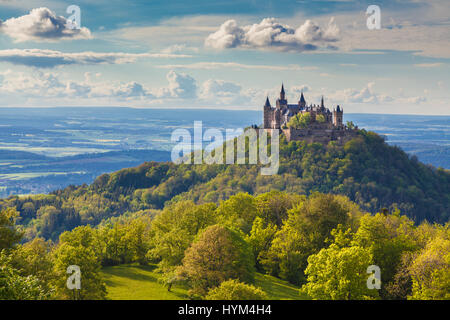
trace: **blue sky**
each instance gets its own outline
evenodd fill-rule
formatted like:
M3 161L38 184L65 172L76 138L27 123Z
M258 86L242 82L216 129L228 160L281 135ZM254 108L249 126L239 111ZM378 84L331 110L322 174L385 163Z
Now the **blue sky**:
M333 1L255 1L119 1L115 0L79 1L0 0L0 106L116 106L172 108L187 107L238 109L260 109L268 94L273 104L283 81L290 100L295 103L303 90L308 103L318 103L322 93L329 108L339 104L348 112L430 114L450 114L450 5L447 0ZM381 8L381 30L368 30L366 8L374 3ZM68 5L78 5L81 11L81 29L67 29Z

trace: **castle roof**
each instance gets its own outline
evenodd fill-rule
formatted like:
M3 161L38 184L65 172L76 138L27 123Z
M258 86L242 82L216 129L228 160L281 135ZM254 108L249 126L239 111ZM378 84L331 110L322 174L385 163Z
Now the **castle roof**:
M303 93L302 91L301 93L300 102L305 103L306 103Z
M281 91L282 95L283 94L285 93L284 88L284 84L282 84Z
M265 105L263 106L267 107L271 107L270 102L268 98L268 97L267 95Z

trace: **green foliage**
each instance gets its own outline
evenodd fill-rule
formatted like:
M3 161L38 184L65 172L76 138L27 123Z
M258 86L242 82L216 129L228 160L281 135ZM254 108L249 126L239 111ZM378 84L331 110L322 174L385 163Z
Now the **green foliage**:
M356 127L356 126L352 121L348 121L347 120L346 125L349 129L355 129Z
M160 261L160 266L164 267L180 265L184 256L185 251L189 246L199 232L207 227L216 223L216 205L211 203L200 205L196 205L191 201L181 201L167 207L158 215L157 215L152 223L151 232L151 243L152 247L147 255L153 260Z
M266 256L277 231L277 227L273 224L265 225L264 221L261 217L256 217L253 224L250 234L245 237L246 242L249 243L252 249L255 260L255 265L258 271L262 271L261 259Z
M314 193L308 197L276 191L255 196L241 193L220 202L218 207L213 203L196 203L189 200L171 201L162 211L141 210L106 219L96 228L86 225L62 233L56 243L39 238L17 245L17 238L11 237L0 256L0 296L10 299L104 299L107 295L104 280L110 281L107 288L113 291L111 297L122 297L126 294L138 298L147 297L146 289L149 297L186 298L189 289L190 297L231 297L251 295L250 287L241 283L253 283L274 299L366 299L373 298L394 299L449 299L449 224L442 225L425 222L418 226L394 207L392 214L386 209L373 216L363 212L360 206L341 195ZM367 291L365 284L368 276L365 270L370 263L381 267L382 289ZM82 269L81 290L68 290L66 286L68 276L66 272L68 265L78 265ZM16 231L7 235L21 234L16 230L14 209L9 209L3 220L7 230ZM100 267L132 263L141 264L142 267L106 268L110 273L100 271ZM300 296L293 286L270 275L285 279L292 283L303 284ZM52 212L56 206L45 205L40 212ZM271 274L257 274L254 283L255 269ZM124 289L126 281L130 281L131 289ZM115 275L113 270L121 271L126 274ZM33 208L28 200L27 209ZM153 264L147 268L149 260Z
M23 234L17 230L15 225L18 214L16 210L12 208L8 208L0 211L0 251L3 249L10 249L22 239Z
M186 251L182 266L180 269L180 276L185 277L189 280L192 286L192 293L202 296L206 294L209 289L217 286L224 281L231 279L238 279L248 283L252 283L254 279L254 261L250 247L248 245L237 232L219 225L215 225L207 228L191 246Z
M222 224L241 231L246 234L248 234L252 228L252 224L258 214L256 204L254 197L246 193L239 193L226 200L221 202L217 209L219 220Z
M324 115L320 114L317 114L316 117L316 122L320 123L324 123L325 122L325 118Z
M103 221L129 213L144 212L163 208L166 202L174 203L183 200L191 200L197 203L213 202L217 204L239 193L257 195L276 190L298 195L316 192L339 194L348 197L364 210L375 213L386 207L390 211L397 208L416 222L425 220L442 223L448 222L450 209L450 175L448 171L427 166L409 157L397 147L387 145L376 133L359 130L357 137L343 145L333 142L326 145L301 141L286 142L283 135L280 140L280 167L277 176L260 176L260 165L176 165L172 163L145 163L138 167L125 169L98 177L92 185L71 186L48 195L39 195L23 197L12 197L0 200L0 209L15 208L20 214L19 224L24 227L26 240L41 237L56 241L61 233L81 225L97 225ZM248 232L252 219L243 219L246 225L242 225ZM279 217L275 223L279 227L283 217Z
M450 240L441 238L440 237L430 241L427 245L418 255L414 260L409 268L409 271L412 278L412 292L411 299L424 300L450 300Z
M340 224L345 225L350 221L350 214L340 202L335 199L335 196L316 193L289 211L289 217L281 229L277 233L267 256L262 262L267 270L273 275L277 275L295 284L300 284L305 281L303 273L306 267L308 256L317 252L326 246L331 236L331 231Z
M222 282L218 287L210 289L208 293L205 297L205 300L266 300L267 298L266 293L252 285L246 284L233 279Z
M273 224L277 226L277 227L281 227L283 223L288 217L288 211L301 202L305 200L306 197L302 195L290 194L276 190L261 194L255 197L258 214L264 221L266 223Z
M35 239L22 245L17 246L10 254L11 261L10 262L12 267L16 269L20 276L27 277L34 277L39 281L39 285L47 292L51 292L51 282L53 279L52 269L53 265L51 254L52 244L49 242L41 238L35 238Z
M44 288L38 278L34 275L22 276L19 271L20 270L15 269L12 263L12 256L6 254L6 250L2 250L0 253L0 300L41 300L49 298L50 292Z
M309 282L302 287L302 291L314 299L327 300L353 300L372 299L377 297L377 290L368 290L366 282L368 276L366 272L368 266L372 264L372 256L369 250L356 246L340 248L334 243L329 248L323 249L318 253L310 256L308 259L308 266L305 271Z
M104 299L106 296L106 290L105 285L100 275L100 270L101 266L96 255L94 250L89 247L85 247L81 245L75 246L68 243L63 243L54 251L54 271L56 278L54 282L57 297L61 299L92 300ZM68 278L67 269L70 265L75 265L79 267L81 272L81 289L69 290L66 285L67 279Z
M304 129L308 127L312 120L310 113L298 113L298 114L292 117L291 118L287 124L289 128L300 129Z
M419 247L415 240L414 229L413 222L405 216L400 216L398 213L389 215L379 213L374 216L366 215L361 218L360 223L360 227L354 236L353 245L368 248L373 256L373 261L375 265L379 266L382 271L381 276L381 280L385 285L380 292L382 297L386 297L386 289L393 280L396 273L397 269L401 262L402 255L406 252L412 252L418 249Z

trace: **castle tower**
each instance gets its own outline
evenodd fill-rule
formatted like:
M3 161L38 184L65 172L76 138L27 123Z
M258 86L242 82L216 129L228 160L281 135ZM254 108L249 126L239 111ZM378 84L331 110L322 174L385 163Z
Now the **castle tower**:
M284 85L283 83L281 89L280 93L280 97L276 102L276 108L279 109L283 109L287 107L287 101L285 95Z
M343 108L342 111L339 105L338 105L336 109L337 110L333 110L333 125L337 127L342 127L343 121Z
M302 110L305 109L306 105L306 102L304 97L303 92L301 92L301 96L298 105L299 103L299 107L301 111Z
M263 110L263 127L265 128L269 128L271 127L272 115L272 108L269 101L268 96L267 96L265 104Z
M324 103L324 98L322 94L321 103L321 109L323 110L325 108Z
M274 129L280 129L281 125L281 111L278 107L275 111L274 117L275 117L274 125Z

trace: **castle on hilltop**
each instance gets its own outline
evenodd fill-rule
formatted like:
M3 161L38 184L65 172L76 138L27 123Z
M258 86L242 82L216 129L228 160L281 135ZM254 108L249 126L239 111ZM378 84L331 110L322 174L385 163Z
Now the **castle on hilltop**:
M356 135L357 127L351 128L343 124L343 110L339 105L331 111L325 107L323 95L319 106L310 104L308 107L302 91L298 104L288 104L285 93L284 85L282 85L279 99L276 100L276 106L272 107L267 96L263 114L263 128L269 131L276 130L280 130L286 137L287 141L295 141L304 140L310 143L315 142L327 143L331 141L346 142Z

